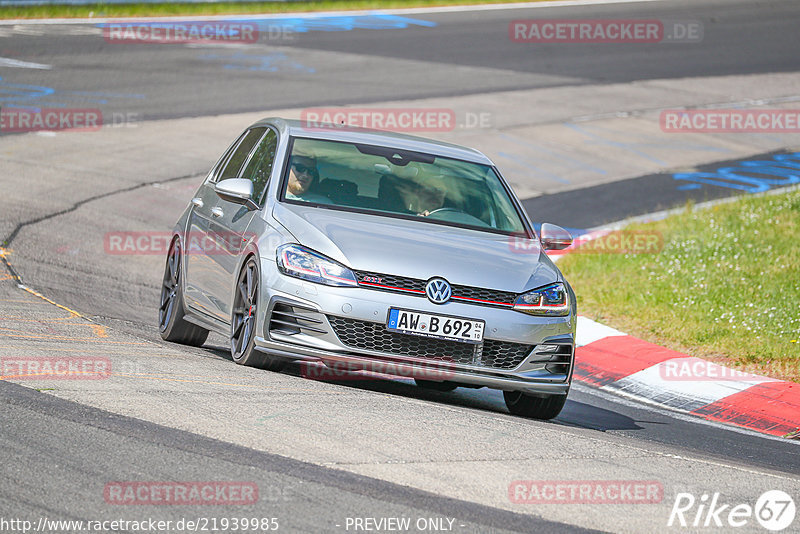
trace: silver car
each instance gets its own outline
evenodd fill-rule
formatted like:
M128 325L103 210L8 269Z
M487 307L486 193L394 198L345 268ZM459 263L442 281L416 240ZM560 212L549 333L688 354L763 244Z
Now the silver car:
M175 226L164 275L159 316L160 331L164 340L200 346L212 330L228 337L234 362L277 371L292 359L310 365L411 377L421 386L447 391L459 387L502 389L510 413L541 419L554 418L562 409L570 387L574 360L576 308L574 291L543 251L568 247L572 239L564 229L544 223L537 236L522 206L491 161L476 150L411 136L270 118L248 127L216 163Z

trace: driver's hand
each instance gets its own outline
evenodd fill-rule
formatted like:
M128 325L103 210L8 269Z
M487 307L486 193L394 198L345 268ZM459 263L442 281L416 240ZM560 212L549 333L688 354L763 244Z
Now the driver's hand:
M430 211L428 210L426 210L422 212L417 214L418 216L427 217L430 213Z

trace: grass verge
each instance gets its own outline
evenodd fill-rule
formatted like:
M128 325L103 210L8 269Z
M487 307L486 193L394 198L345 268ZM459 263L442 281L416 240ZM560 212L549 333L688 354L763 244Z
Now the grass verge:
M626 231L663 236L663 249L658 253L638 254L581 253L567 255L558 264L577 293L579 313L645 340L695 356L701 357L748 372L800 382L800 191L783 194L741 198L736 201L694 211L691 205L682 213L657 222L630 226ZM592 251L603 250L602 246L591 246Z
M189 4L173 3L108 4L99 3L80 6L68 5L48 5L15 7L11 6L0 7L0 19L65 18L105 18L128 17L225 15L244 14L272 14L306 12L384 9L510 3L546 0L321 0L317 1L248 2L193 3Z

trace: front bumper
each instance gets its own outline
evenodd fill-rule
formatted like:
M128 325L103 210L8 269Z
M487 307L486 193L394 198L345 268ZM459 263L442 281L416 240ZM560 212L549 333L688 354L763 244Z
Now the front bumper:
M564 317L535 317L515 311L455 302L435 306L424 298L360 288L340 288L313 284L281 275L275 271L267 273L264 287L269 289L262 294L262 314L255 343L257 349L275 356L295 360L322 362L329 366L400 376L454 382L475 387L487 387L510 391L521 391L536 395L565 395L569 390L574 363L574 343L575 321L574 314ZM342 321L371 326L373 332L382 332L390 307L485 320L485 340L491 340L492 346L527 347L513 361L492 359L478 347L475 358L451 357L396 350L398 345L367 344L353 343L353 336L345 337L350 343L343 343L340 338ZM391 334L413 339L415 346L425 345L425 339L403 334ZM450 346L459 349L466 345Z

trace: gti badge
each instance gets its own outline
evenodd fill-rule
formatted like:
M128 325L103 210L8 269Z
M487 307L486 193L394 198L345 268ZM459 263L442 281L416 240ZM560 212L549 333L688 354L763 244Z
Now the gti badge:
M446 302L450 299L452 293L451 288L448 282L442 278L432 278L427 284L425 290L428 299L433 303L438 304L442 304Z

